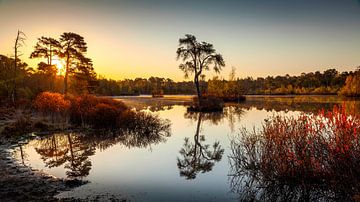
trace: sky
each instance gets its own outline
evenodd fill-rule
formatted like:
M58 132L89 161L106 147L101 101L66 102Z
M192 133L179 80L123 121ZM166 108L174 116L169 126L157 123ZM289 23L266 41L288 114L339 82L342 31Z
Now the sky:
M181 0L104 0L100 1L90 0L64 0L60 1L44 0L0 0L0 54L13 56L13 43L18 29L23 31L27 37L26 46L22 48L22 60L34 67L42 60L28 59L38 37L45 36L57 38L64 32L75 32L84 37L88 45L87 56L93 59L95 69L98 74L113 79L118 79L155 76L170 78L177 81L185 79L178 65L182 62L176 60L176 50L178 46L178 39L187 34L194 34L199 41L205 41L213 44L218 53L223 54L226 64L221 76L227 78L232 66L235 67L237 76L241 78L249 76L256 77L283 75L299 75L303 72L320 71L333 68L343 71L355 70L360 64L360 0L206 0ZM208 79L216 73L208 73Z

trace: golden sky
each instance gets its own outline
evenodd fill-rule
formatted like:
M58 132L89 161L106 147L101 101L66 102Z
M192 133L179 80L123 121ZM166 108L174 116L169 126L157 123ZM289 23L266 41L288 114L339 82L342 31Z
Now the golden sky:
M183 80L183 73L177 68L180 62L176 60L176 51L178 44L178 39L188 33L197 36L198 40L214 44L216 50L224 56L227 65L221 75L227 77L232 66L236 67L238 77L277 75L299 75L300 73L335 68L341 71L355 69L360 63L360 9L359 2L355 0L305 0L301 1L287 0L264 1L260 0L246 1L198 1L194 4L191 0L120 1L111 0L97 1L93 0L61 1L32 0L32 1L0 0L0 54L12 56L14 39L18 28L27 35L26 46L21 49L22 54L21 59L35 68L39 60L28 59L37 38L44 36L58 38L64 32L74 32L83 36L88 45L88 57L93 59L95 69L98 74L110 78L116 79L157 76L170 78L174 80ZM210 73L209 77L215 74Z

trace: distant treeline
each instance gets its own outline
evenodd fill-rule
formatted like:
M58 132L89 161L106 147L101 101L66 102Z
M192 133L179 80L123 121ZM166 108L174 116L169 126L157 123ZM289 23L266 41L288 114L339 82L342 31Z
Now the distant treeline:
M329 69L321 73L319 71L307 73L303 73L298 76L292 76L288 75L282 76L269 76L265 78L260 77L256 79L249 77L242 79L238 79L237 82L244 94L337 94L344 85L347 77L354 72L339 72L335 69Z
M275 94L279 95L284 94L338 94L345 84L346 80L349 76L354 77L355 72L339 72L335 69L330 69L321 73L319 71L307 73L303 73L299 76L292 76L288 75L282 76L269 76L265 78L259 77L257 79L253 79L252 77L232 79L221 79L215 77L206 81L202 80L200 86L204 94L210 92L211 94L231 91L231 93L248 95L252 94L259 95L264 94L268 95ZM151 77L148 79L140 78L132 79L128 79L116 81L103 78L99 79L99 85L97 88L96 93L102 95L150 94L154 91L162 90L164 94L196 94L193 81L186 81L176 82L167 78Z
M98 86L96 89L95 93L101 95L134 95L147 94L151 94L155 92L161 92L165 94L195 94L196 90L194 87L194 81L186 81L176 82L168 78L151 77L147 79L143 78L127 79L117 81L111 79L99 78L98 81ZM207 82L202 82L204 86Z
M260 77L256 79L249 77L240 79L233 76L226 80L215 77L206 81L204 80L200 81L200 86L203 93L216 94L218 95L225 94L239 95L244 94L334 94L341 93L350 96L358 96L360 93L360 71L350 72L339 72L334 69L330 69L323 72L318 72L304 73L299 76L269 76L265 78ZM75 72L69 76L69 93L74 94L91 94L112 96L123 95L128 95L151 94L155 92L160 92L166 94L186 94L195 95L196 91L193 80L177 82L167 78L151 77L147 79L143 78L117 80L108 79L100 77L96 78L88 76L81 72ZM0 55L0 98L11 98L12 92L16 89L16 97L21 98L32 99L38 94L45 91L63 93L63 84L64 76L58 75L55 66L44 66L41 62L36 69L30 67L25 63L19 60L17 62L17 69L13 69L14 59Z

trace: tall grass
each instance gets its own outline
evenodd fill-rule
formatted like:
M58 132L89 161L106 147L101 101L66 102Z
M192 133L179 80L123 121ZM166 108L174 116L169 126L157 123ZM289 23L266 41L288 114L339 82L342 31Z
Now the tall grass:
M322 111L317 114L303 114L298 117L290 117L274 116L267 120L260 131L250 131L242 129L239 136L231 141L232 152L230 156L232 183L232 189L240 194L240 200L317 200L321 199L332 200L353 200L360 192L360 117L346 114L345 109L335 107L332 111L326 112Z

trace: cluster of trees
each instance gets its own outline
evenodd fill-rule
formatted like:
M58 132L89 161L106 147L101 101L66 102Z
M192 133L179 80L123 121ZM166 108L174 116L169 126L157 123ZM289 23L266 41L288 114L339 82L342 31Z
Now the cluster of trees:
M250 77L244 78L235 78L235 69L233 68L228 79L221 79L220 77L216 76L206 81L203 79L199 79L199 86L202 94L208 94L221 96L227 94L229 95L258 94L335 94L339 93L342 88L345 84L347 79L348 86L359 91L360 87L356 82L360 80L359 73L353 72L339 72L335 69L329 69L322 72L319 71L307 73L303 73L299 76L291 76L287 75L283 76L269 76L265 78L260 77L256 79ZM166 94L196 94L197 92L193 81L186 81L176 82L168 78L150 77L149 79L141 78L120 80L118 81L102 78L98 79L99 86L96 88L95 93L103 95L119 95L142 94L151 94L154 89L161 89Z
M347 96L356 97L360 96L360 69L359 67L355 73L349 75L346 80L345 85L342 89L341 88L340 94Z
M241 91L245 94L337 94L344 85L347 77L353 74L353 72L339 72L335 69L329 69L321 73L320 71L307 73L303 73L299 76L288 76L290 75L272 77L274 76L269 76L265 78L260 77L256 79L249 77L242 79L237 79L237 84Z
M241 79L234 77L233 69L229 79L222 79L215 77L206 81L203 79L199 79L199 85L202 93L219 95L226 94L331 94L337 94L345 84L348 86L341 91L344 95L354 96L359 95L360 90L359 77L359 70L355 72L339 72L334 69L330 69L323 72L315 71L317 72L304 73L299 76L288 76L290 75L252 79L254 78L249 77ZM151 94L155 91L161 90L166 94L196 94L197 92L193 81L184 81L176 82L168 78L153 77L118 80L118 81L101 77L96 78L96 74L92 69L85 68L69 71L70 75L67 82L69 86L67 91L73 94L77 94L92 93L100 95L126 95ZM55 92L64 92L64 75L58 75L54 64L41 62L36 69L30 67L25 63L18 59L16 74L14 68L15 59L0 55L0 96L11 98L16 87L16 96L20 98L34 98L38 93L46 91Z
M28 64L23 62L19 59L17 61L17 69L14 69L15 59L0 54L0 97L3 100L7 100L32 99L38 94L45 91L64 93L64 83L65 79L64 75L57 75L58 70L55 65L49 65L43 62L39 63L37 68L30 67ZM94 93L95 92L98 80L95 75L87 76L85 72L71 72L71 76L68 77L67 84L67 93L76 94Z
M10 99L14 102L19 98L34 98L38 93L46 91L59 92L66 94L70 92L74 94L93 93L97 84L97 80L91 59L86 57L87 47L83 37L77 34L69 32L63 33L58 40L50 37L43 37L39 38L34 50L29 57L32 58L41 58L46 60L39 63L36 69L30 67L25 63L20 60L21 49L27 36L19 30L14 45L14 58L0 55L0 97ZM64 62L64 75L58 75L58 67L53 64L55 57Z
M74 79L75 77L74 81L77 85L77 90L91 92L94 85L94 81L96 80L96 74L93 67L92 60L86 56L87 50L87 45L83 37L75 33L69 32L65 32L60 36L59 40L49 37L43 37L39 38L33 52L31 53L30 58L45 58L47 63L43 62L39 63L39 68L48 69L52 69L57 68L52 64L54 57L59 58L65 62L64 76L63 83L63 93L66 95L69 89L68 84L69 78L71 75Z
M147 79L145 78L125 79L116 81L111 79L99 78L98 81L98 85L95 91L96 94L103 95L133 95L146 94L150 94L161 91L166 94L195 94L196 92L194 87L194 83L190 81L186 81L176 82L168 78L152 77Z
M244 92L239 83L236 79L235 74L236 69L233 67L229 76L229 80L220 80L218 76L213 77L213 79L208 81L207 89L206 94L210 96L213 96L221 98L225 101L238 101L245 99L242 95Z

